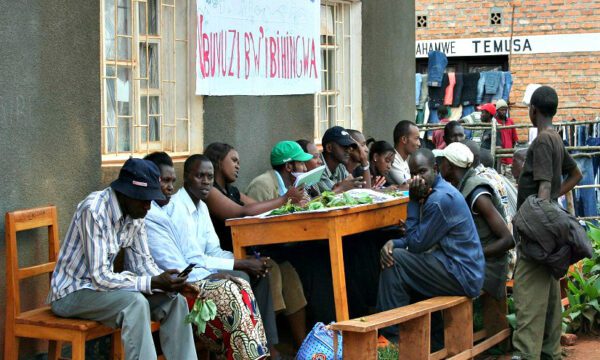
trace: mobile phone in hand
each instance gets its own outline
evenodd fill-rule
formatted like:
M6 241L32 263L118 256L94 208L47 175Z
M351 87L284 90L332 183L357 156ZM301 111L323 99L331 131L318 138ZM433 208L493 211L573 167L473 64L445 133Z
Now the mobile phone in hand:
M195 263L191 263L182 271L176 276L179 277L184 277L186 276L192 271L196 264Z

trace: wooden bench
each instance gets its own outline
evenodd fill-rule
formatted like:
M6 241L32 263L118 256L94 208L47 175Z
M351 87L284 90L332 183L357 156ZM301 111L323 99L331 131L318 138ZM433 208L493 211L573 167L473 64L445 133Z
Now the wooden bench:
M505 317L506 311L506 302L498 301L484 295L482 299L484 310L484 330L473 333L473 309L472 300L466 297L458 296L450 296L436 297L399 308L361 318L335 323L330 327L334 330L342 331L344 359L353 360L377 359L377 346L378 330L393 325L399 325L399 335L398 351L401 359L416 360L429 360L449 358L457 360L462 359L470 359L508 338L510 331ZM431 314L442 310L444 322L444 335L445 347L434 353L430 353L430 340Z
M111 354L113 359L122 359L123 355L120 331L103 325L98 322L89 320L65 318L59 317L53 314L49 306L44 306L28 311L21 311L20 292L20 280L41 275L51 276L56 264L59 248L57 217L57 212L54 206L43 207L11 212L6 213L5 226L6 256L6 277L7 281L4 356L4 360L18 359L19 349L19 338L30 338L46 340L50 340L48 359L60 359L63 342L70 342L72 346L72 359L85 359L85 341L108 335L112 335ZM29 230L46 227L48 235L48 246L49 258L48 262L28 267L19 268L18 261L17 232ZM153 331L158 330L160 324L154 321L151 325Z

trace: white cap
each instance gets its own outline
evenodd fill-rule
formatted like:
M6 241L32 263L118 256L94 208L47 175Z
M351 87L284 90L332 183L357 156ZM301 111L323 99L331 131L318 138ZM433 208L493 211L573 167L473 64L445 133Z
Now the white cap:
M466 168L470 167L474 160L474 156L470 149L465 145L459 142L455 142L450 144L443 149L439 149L433 150L434 156L439 157L444 157L452 164L461 168Z
M537 84L528 84L526 88L523 99L523 103L528 106L529 106L531 98L535 90L536 90L543 85Z
M498 99L496 103L496 109L505 108L503 107L508 107L508 106L507 102L503 99Z

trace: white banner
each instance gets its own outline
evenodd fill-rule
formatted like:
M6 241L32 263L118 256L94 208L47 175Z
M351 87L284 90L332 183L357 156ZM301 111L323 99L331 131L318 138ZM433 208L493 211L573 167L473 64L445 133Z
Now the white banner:
M320 1L314 0L197 0L196 95L279 95L315 93L320 90L321 53L320 48Z
M429 51L435 50L444 52L448 57L459 56L477 56L506 55L510 53L512 46L512 54L560 53L565 52L595 52L600 51L600 33L582 33L578 34L541 35L523 36L514 36L511 43L510 37L475 38L432 40L416 41L416 58L426 58Z

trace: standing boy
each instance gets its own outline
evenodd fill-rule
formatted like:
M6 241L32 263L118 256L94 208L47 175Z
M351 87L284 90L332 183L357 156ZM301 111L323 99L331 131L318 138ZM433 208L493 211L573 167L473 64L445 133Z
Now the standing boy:
M554 278L548 268L527 258L519 248L514 280L514 295L517 323L516 329L513 335L513 345L515 349L513 359L561 359L560 339L562 314L559 281ZM530 120L539 133L528 149L522 173L519 179L517 208L519 208L530 194L542 199L556 201L558 197L568 192L578 183L582 176L575 162L565 149L561 137L552 127L552 119L557 110L558 98L556 91L549 86L542 86L533 93L529 108ZM568 175L562 182L562 174Z

